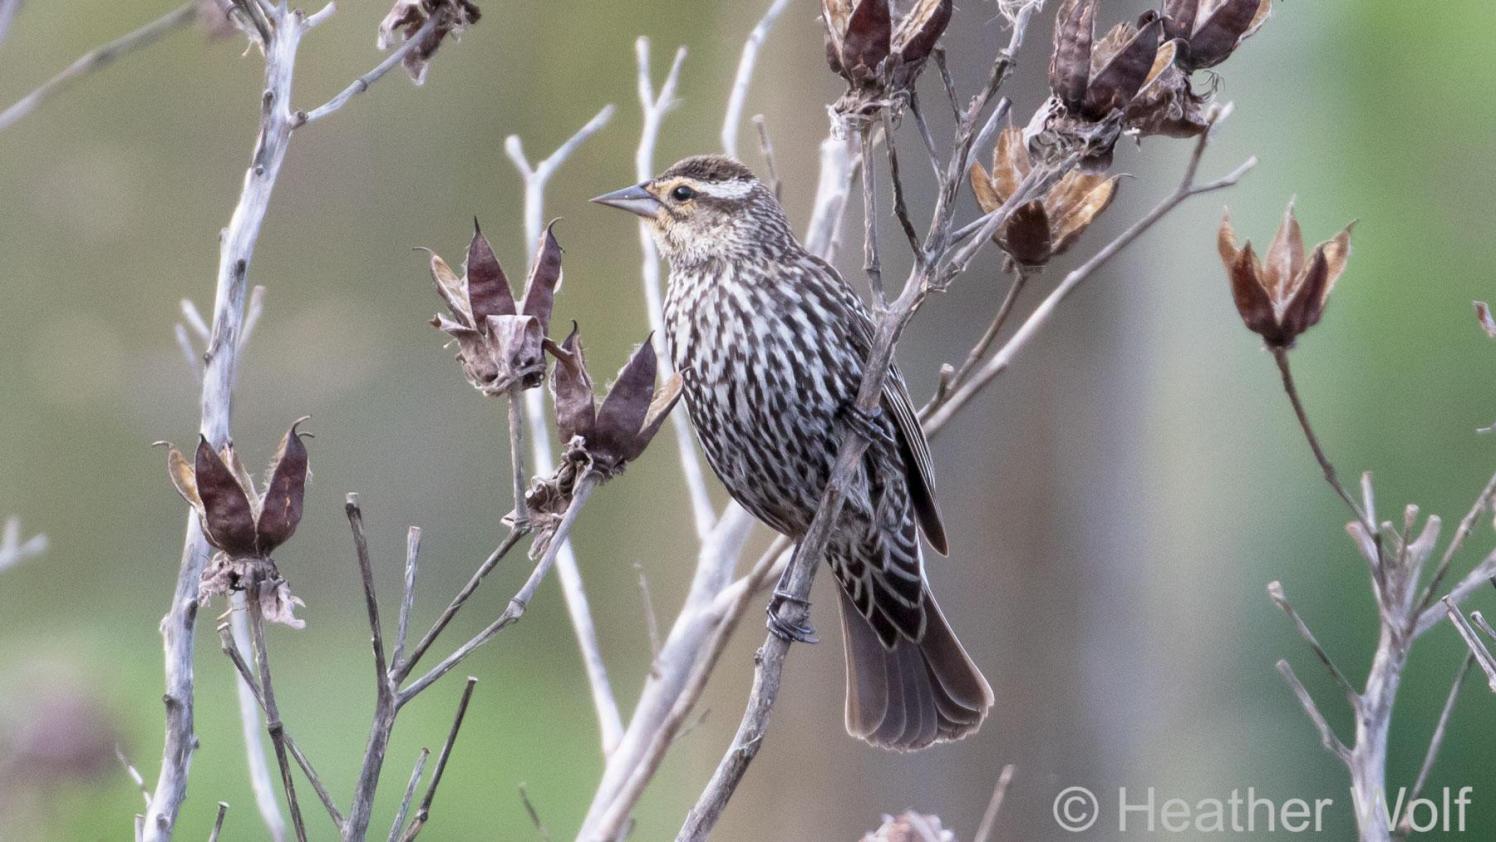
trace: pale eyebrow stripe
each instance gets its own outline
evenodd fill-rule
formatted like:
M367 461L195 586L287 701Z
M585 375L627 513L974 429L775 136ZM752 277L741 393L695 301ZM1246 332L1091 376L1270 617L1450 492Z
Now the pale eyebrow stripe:
M700 193L714 198L727 199L738 199L746 197L752 190L753 186L752 182L736 180L735 181L707 183L703 182L693 182Z

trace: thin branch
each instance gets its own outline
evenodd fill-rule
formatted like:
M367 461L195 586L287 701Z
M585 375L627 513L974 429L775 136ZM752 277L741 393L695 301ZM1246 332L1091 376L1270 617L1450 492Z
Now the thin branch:
M1325 749L1349 765L1351 756L1350 751L1337 737L1305 687L1299 680L1286 660L1278 660L1277 669L1294 693L1309 718L1320 735L1321 742Z
M1437 567L1419 603L1418 612L1426 611L1438 597L1437 591L1448 572L1454 557L1473 530L1477 520L1490 504L1493 496L1496 492L1496 474L1493 474L1473 503L1470 509L1461 521L1445 550Z
M0 112L0 132L5 130L31 112L49 97L61 91L80 78L107 66L122 56L150 45L173 30L191 23L195 18L196 10L194 2L189 2L136 30L86 53L60 72L7 108Z
M622 718L607 674L580 569L569 542L562 538L555 563L570 619L581 655L599 725L602 749L605 756L615 748L622 735ZM532 166L526 157L520 139L513 135L506 139L505 149L524 181L524 217L526 240L538 249L543 224L545 192L549 180L557 170L580 146L608 123L616 108L608 103L592 119L539 164ZM527 391L525 403L526 420L531 431L531 451L534 464L541 467L555 464L546 420L544 390Z
M1478 590L1489 585L1496 573L1496 550L1495 548L1441 599L1459 605ZM1416 639L1444 619L1444 608L1436 604L1417 615L1417 621L1413 623L1411 636Z
M661 646L658 620L655 613L649 585L643 565L635 561L634 566L637 574L639 589L647 633L653 658L658 658Z
M307 836L296 794L285 742L282 723L274 693L272 679L268 661L268 651L264 631L264 619L258 590L266 585L257 582L247 596L251 635L260 689L260 697L264 704L266 727L274 748L293 826L298 842L306 842Z
M571 531L580 512L598 483L598 477L590 472L577 479L572 499L545 551L526 581L510 600L506 608L495 621L461 646L445 659L419 678L411 682L397 695L397 707L402 706L431 684L443 676L499 632L521 618L539 586L554 565L562 547Z
M403 681L479 586L486 576L527 533L513 529L501 544L487 557L413 648L408 658L394 665L391 676L396 682Z
M37 534L23 541L21 537L21 528L19 519L13 516L7 518L0 534L0 572L10 568L27 559L38 556L46 551L48 544L48 537L44 534Z
M276 784L272 775L261 733L260 717L261 706L255 690L247 681L235 680L235 692L238 705L241 729L252 792L258 812L269 836L275 842L281 842L286 836L286 822L276 797ZM231 643L241 658L250 657L252 646L244 593L234 593L230 600L229 624L232 637Z
M1441 600L1447 616L1467 646L1471 654L1488 678L1488 685L1492 691L1496 693L1496 660L1469 622L1460 611L1455 601L1447 597Z
M1000 812L1007 791L1015 772L1014 764L1008 764L1002 770L998 778L993 792L982 819L971 842L988 842L995 826L996 820Z
M883 135L890 163L890 181L892 185L894 198L894 215L904 232L912 254L917 263L923 263L924 255L920 239L908 210L895 139L894 127L890 118L885 114L883 126L884 130Z
M1266 587L1273 602L1292 622L1300 636L1309 646L1336 683L1342 690L1353 707L1358 703L1358 693L1331 658L1304 621L1288 601L1280 582L1275 580Z
M1029 278L1037 274L1039 269L1019 265L1015 266L1013 279L992 321L984 333L969 351L959 368L952 369L950 374L943 377L936 395L920 412L922 417L928 415L932 408L944 402L951 389L958 388L966 382L996 340L1015 306L1018 298Z
M208 842L215 842L219 839L229 806L227 802L220 801L217 805L216 817L209 838Z
M532 823L543 842L550 842L551 836L537 810L529 798L526 786L522 782L518 787L518 792L523 806Z
M635 156L635 178L642 183L655 175L654 153L664 118L676 104L675 96L681 68L686 55L685 47L677 48L670 68L658 91L654 90L650 67L650 41L642 37L636 40L637 88L642 114L640 139ZM689 498L698 539L704 539L711 530L717 516L707 489L705 474L685 412L679 411L672 414L671 421L678 457ZM664 377L675 370L664 341L663 286L659 253L647 222L640 221L637 230L642 254L641 279L658 369Z
M1467 676L1475 662L1475 656L1472 652L1466 656L1457 672L1432 735L1424 758L1406 803L1413 804L1420 798L1439 753L1446 734L1447 728ZM1411 810L1405 810L1399 824L1399 831L1405 835L1411 831Z
M342 831L345 839L364 840L371 818L373 803L399 707L395 681L387 664L378 604L362 514L357 493L350 493L346 495L345 510L354 542L356 562L365 599L374 663L376 697L369 736L355 787L353 803Z
M422 530L416 526L409 526L407 533L407 546L402 589L402 596L398 616L395 644L390 654L391 673L398 669L403 657L408 635L410 618L413 608L419 556L421 546Z
M759 51L768 34L783 11L789 6L790 0L774 0L745 40L737 70L728 100L720 136L723 150L731 158L739 158L737 141L748 91L755 69Z
M1371 535L1376 536L1378 531L1356 500L1339 480L1334 467L1322 447L1309 420L1292 375L1287 348L1273 347L1272 353L1281 375L1283 387L1290 401L1303 432L1316 460L1321 468L1326 481L1342 499L1355 517Z
M282 725L282 735L288 751L312 786L319 799L323 804L336 828L342 830L343 818L317 773L288 730ZM249 689L261 711L265 710L263 697L255 675L236 644L228 623L222 623L218 628L221 651L228 657L238 673L243 685Z
M1197 145L1179 187L1139 220L1080 266L1070 272L1029 316L1014 334L965 385L951 391L944 402L926 408L920 415L927 434L942 427L970 400L1004 371L1053 316L1060 303L1113 257L1145 233L1187 199L1235 185L1257 162L1253 156L1226 176L1204 184L1195 184L1194 178L1208 140L1208 132Z
M430 783L410 825L403 838L404 842L409 842L417 837L429 819L430 811L434 798L462 725L473 692L478 680L470 675L466 683L448 735L439 754Z
M295 127L316 122L339 110L355 96L364 92L396 66L411 52L425 43L427 37L442 21L442 15L432 14L418 30L372 69L356 79L338 94L327 102L307 112L297 112Z
M420 751L402 798L400 806L397 812L388 839L392 842L397 842L401 837L407 816L430 753L429 749L423 747Z
M878 124L868 120L861 126L859 147L861 156L861 174L864 226L864 253L863 270L867 278L876 310L881 312L887 305L879 255L875 172L874 135Z
M371 634L371 645L373 653L377 688L382 693L387 691L389 685L388 674L379 609L373 578L373 573L358 494L349 492L345 500L345 512L354 538L356 559L359 570Z
M216 449L229 439L230 413L244 326L248 271L291 134L293 116L290 108L294 64L305 27L302 15L283 6L272 10L274 30L265 43L265 68L260 120L254 150L245 172L242 190L227 228L222 232L211 328L203 356L199 432ZM211 553L197 517L189 513L177 579L169 612L160 627L164 638L166 724L161 767L144 830L144 842L164 842L169 839L185 796L191 756L196 743L193 718L195 682L192 668L198 591L202 568Z
M522 447L524 432L524 422L520 395L512 390L507 397L509 447L512 470L512 487L513 507L511 518L512 528L519 530L528 529L528 514L525 501L526 473Z
M120 746L116 743L115 754L117 760L121 765L129 778L142 793L144 804L148 806L151 798L149 790L145 786L144 779L136 768L128 760Z
M758 114L751 118L758 137L760 154L764 161L766 172L766 178L765 182L777 200L782 200L782 181L778 172L775 154L766 120L762 114Z

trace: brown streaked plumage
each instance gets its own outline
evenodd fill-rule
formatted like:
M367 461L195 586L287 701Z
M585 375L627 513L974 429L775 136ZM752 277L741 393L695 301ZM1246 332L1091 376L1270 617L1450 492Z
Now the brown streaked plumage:
M596 199L647 218L672 270L665 308L666 336L675 368L683 375L689 413L710 465L735 499L770 527L798 541L808 530L831 469L872 343L873 326L860 298L828 263L802 249L775 198L742 164L716 155L684 159L650 181ZM919 532L942 554L947 549L927 444L902 378L895 367L884 388L882 412L826 554L839 585L847 670L846 726L851 734L880 747L907 751L962 737L978 729L993 701L991 689L951 631L925 580Z

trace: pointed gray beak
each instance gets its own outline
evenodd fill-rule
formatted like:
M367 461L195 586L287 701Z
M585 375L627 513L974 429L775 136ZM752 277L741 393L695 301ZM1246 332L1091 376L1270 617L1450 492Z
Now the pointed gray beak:
M628 211L643 217L653 218L664 206L640 184L614 191L591 199L592 202Z

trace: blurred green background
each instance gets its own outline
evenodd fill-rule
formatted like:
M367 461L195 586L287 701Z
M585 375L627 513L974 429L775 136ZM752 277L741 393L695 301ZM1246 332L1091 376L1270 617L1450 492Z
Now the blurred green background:
M1321 483L1265 354L1237 321L1213 245L1221 203L1230 202L1241 234L1265 243L1291 194L1314 241L1359 218L1353 259L1324 321L1294 352L1301 388L1326 445L1345 477L1373 468L1384 515L1411 501L1454 522L1496 466L1496 441L1473 432L1496 417L1496 351L1475 326L1469 302L1493 293L1493 226L1496 6L1482 0L1429 3L1290 2L1221 70L1220 97L1237 105L1203 169L1220 174L1254 153L1262 163L1238 189L1188 204L1075 296L1037 342L934 446L954 555L931 563L935 592L997 691L998 707L978 738L907 757L875 753L842 733L840 642L795 650L771 735L715 838L849 840L905 806L936 813L969 840L1001 766L1018 765L997 838L1062 839L1049 814L1054 794L1068 786L1148 788L1193 801L1251 787L1273 799L1334 797L1327 833L1351 836L1346 781L1272 667L1287 656L1343 734L1351 722L1335 691L1263 590L1275 577L1352 679L1363 677L1375 635L1374 609L1337 500ZM386 605L396 592L405 526L426 529L416 622L428 621L498 538L507 501L502 410L467 388L426 318L438 308L417 245L458 256L476 213L513 277L522 274L521 186L501 147L516 132L538 159L610 101L618 115L556 175L546 199L568 257L557 317L582 323L596 369L610 372L646 331L633 222L584 200L631 181L638 120L632 41L652 37L657 80L677 44L690 50L657 161L717 148L721 112L743 39L768 2L486 2L482 23L439 53L423 89L394 74L332 118L296 134L257 250L250 281L269 287L265 317L244 363L235 415L236 439L251 465L262 465L291 418L310 413L314 477L300 534L277 558L307 607L305 631L272 631L278 693L287 722L342 801L348 799L373 705L365 625L341 497L361 492ZM0 839L126 839L141 797L112 757L113 742L154 782L162 728L159 621L176 572L184 514L152 440L192 441L197 392L171 335L181 297L210 306L219 232L233 206L256 129L261 61L188 29L83 81L0 137L0 510L51 536L50 552L0 576ZM522 783L555 839L573 834L601 771L595 719L557 587L549 582L525 619L465 665L481 681L425 839L537 839L516 790ZM617 692L629 708L650 659L634 565L643 565L665 623L685 591L693 552L672 446L658 447L598 496L574 537ZM766 114L796 224L807 215L825 112L841 85L824 67L815 2L796 0L766 43L747 112ZM230 667L212 642L209 612L198 660L200 740L179 838L205 838L218 799L232 803L225 839L263 838L247 787ZM639 809L635 839L669 839L736 726L761 630L753 611L711 682L703 722L678 744ZM0 51L0 103L18 98L81 52L169 10L165 2L26 3ZM993 252L922 312L899 351L917 396L929 394L939 363L961 357L995 307L1005 282ZM1429 788L1475 786L1471 838L1496 835L1496 784L1490 775L1496 702L1477 679L1468 685ZM295 101L315 106L377 61L374 32L388 6L350 0L304 43ZM1463 650L1443 627L1417 646L1392 735L1391 782L1409 786ZM1156 139L1120 148L1117 169L1137 175L1069 260L1079 260L1172 188L1188 145ZM459 692L459 674L407 709L396 732L374 826L384 826L418 747L439 745ZM993 2L966 0L946 38L961 85L971 91L1004 33ZM1041 102L1049 13L1042 15L1009 93L1024 117ZM505 563L449 635L454 642L494 616L526 570ZM856 274L856 203L844 229L843 267ZM78 763L15 755L77 744ZM1496 542L1483 519L1460 569ZM928 206L929 173L907 166L919 205ZM1102 9L1110 22L1144 7L1114 0ZM762 167L745 123L743 157ZM817 604L820 626L832 628L824 589ZM889 278L908 262L889 248ZM1032 305L1063 264L1036 283Z

